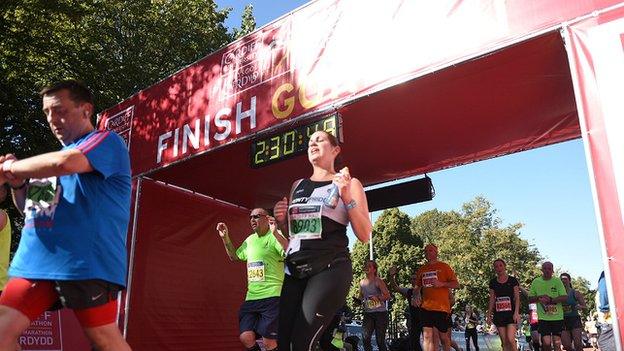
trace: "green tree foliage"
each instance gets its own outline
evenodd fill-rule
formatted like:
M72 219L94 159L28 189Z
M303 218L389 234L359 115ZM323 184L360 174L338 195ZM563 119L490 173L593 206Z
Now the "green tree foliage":
M436 242L436 239L440 237L447 227L458 222L460 218L460 214L454 211L444 212L435 209L423 213L413 218L410 225L412 233L422 239L424 243L431 243Z
M236 38L253 30L255 26L251 7L246 7L242 22L242 29L230 33L223 23L232 9L219 10L213 0L20 0L0 1L0 97L0 154L12 153L21 158L58 149L60 145L50 132L41 110L40 98L37 93L43 86L60 79L77 78L87 83L95 93L96 110L100 111L153 84L189 64L224 46ZM14 209L9 211L15 225L17 213Z
M0 68L4 77L3 86L2 106L8 108L1 113L9 120L9 140L20 145L28 145L25 150L34 153L49 149L55 143L45 129L46 125L39 113L39 98L36 93L39 88L53 81L65 78L78 78L88 83L95 93L98 110L112 105L223 46L233 39L223 24L229 10L218 11L213 1L199 0L162 1L142 0L131 1L109 0L94 0L90 1L68 0L49 1L43 0L11 1L2 3L2 38L0 50ZM40 136L34 140L28 140L33 136ZM36 120L37 128L31 126Z
M596 308L595 300L596 290L591 288L592 284L588 280L583 277L579 276L580 277L572 277L572 287L583 295L586 303L586 309L580 312L583 318L586 319Z
M449 264L455 271L460 282L460 288L455 291L457 303L456 310L462 309L468 303L476 306L483 313L487 309L489 281L495 276L491 263L499 257L507 261L508 273L517 276L522 285L527 287L531 280L540 274L538 266L541 257L537 249L520 237L521 224L503 225L492 204L481 196L463 205L460 211L448 211L430 210L412 218L397 209L385 210L374 224L373 231L374 254L379 267L380 276L386 278L389 267L394 266L398 267L397 282L402 287L410 286L409 278L425 261L422 247L427 243L437 244L439 251L439 259ZM364 277L363 264L369 255L368 245L356 242L352 254L354 269L354 283L351 290L351 295L356 296L360 279ZM403 312L408 303L401 297L396 294L392 313L394 318L401 320Z
M253 5L249 4L245 8L242 15L241 25L241 29L234 28L233 32L233 36L237 39L242 37L252 32L256 27L256 23L255 19L253 15Z

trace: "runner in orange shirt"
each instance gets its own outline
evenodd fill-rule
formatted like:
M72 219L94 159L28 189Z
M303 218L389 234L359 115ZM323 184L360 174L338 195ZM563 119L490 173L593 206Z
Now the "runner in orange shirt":
M417 277L414 295L421 308L421 322L423 327L424 347L425 351L437 351L437 346L441 341L444 351L449 351L451 346L450 333L446 333L448 329L448 318L451 306L449 296L449 289L455 289L459 287L459 283L455 274L451 267L447 264L438 260L438 249L434 244L429 244L424 247L427 263L417 271Z

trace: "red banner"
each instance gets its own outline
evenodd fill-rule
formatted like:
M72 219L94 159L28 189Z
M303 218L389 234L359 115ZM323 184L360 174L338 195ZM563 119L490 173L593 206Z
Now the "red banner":
M238 336L238 309L244 300L246 284L245 263L229 261L221 240L215 230L217 223L223 220L227 223L234 245L239 245L251 230L249 226L248 211L146 179L142 181L135 251L130 286L127 340L134 350L241 350L241 345Z
M72 310L63 309L58 311L46 311L36 320L32 322L30 327L19 337L18 341L23 351L60 351L64 350L79 351L87 351L91 350L91 346Z
M134 174L142 174L190 156L258 133L298 116L341 105L368 94L518 41L524 37L608 5L617 4L618 0L589 1L546 0L537 2L484 0L470 1L445 0L424 2L414 1L358 1L318 0L216 52L101 114L101 127L120 131L129 142Z
M622 241L624 234L624 119L624 101L621 96L624 88L624 8L620 8L571 26L568 33L571 67L574 78L576 97L590 170L593 176L592 182L602 237L603 253L606 261L610 303L613 312L617 317L615 323L619 325L620 339L624 345L624 334L620 331L624 323L624 313L621 308L624 304L624 245Z
M20 336L18 341L24 351L33 350L60 351L63 350L62 344L61 323L60 311L45 311L38 319L33 321L28 329Z

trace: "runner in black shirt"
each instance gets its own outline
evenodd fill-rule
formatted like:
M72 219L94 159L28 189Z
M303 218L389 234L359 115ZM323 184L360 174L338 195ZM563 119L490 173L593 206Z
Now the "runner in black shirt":
M324 131L317 131L310 136L308 147L308 158L313 170L311 178L300 179L293 184L290 194L275 205L274 212L275 218L284 234L288 234L290 239L285 258L286 272L280 298L278 346L280 351L300 351L314 349L326 326L330 323L338 309L344 305L352 280L352 269L348 246L347 227L349 223L360 241L365 242L369 240L372 230L365 192L360 181L351 177L345 166L340 172L336 172L335 161L341 149L336 138Z
M519 284L516 278L507 274L505 260L498 259L493 262L494 271L496 272L496 277L491 280L489 284L489 302L487 320L488 325L493 321L498 330L498 333L502 343L503 351L513 351L517 350L515 335L520 318L519 313L520 294Z

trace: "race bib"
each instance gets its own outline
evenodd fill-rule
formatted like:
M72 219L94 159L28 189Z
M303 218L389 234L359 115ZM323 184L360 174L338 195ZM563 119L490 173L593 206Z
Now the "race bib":
M546 304L548 305L544 305L544 310L546 314L556 314L558 310L556 304Z
M367 299L364 300L364 309L367 310L372 310L378 308L379 308L382 306L381 301L367 298Z
M265 271L264 264L261 260L257 262L251 262L247 263L247 267L248 281L251 282L261 282L265 280Z
M530 303L529 306L530 313L529 314L529 323L532 324L538 323L538 317L537 308L537 304L535 303Z
M438 280L437 271L432 271L430 272L425 272L422 277L422 286L425 287L433 287L434 282Z
M502 297L497 297L495 303L495 308L496 312L501 312L512 311L512 305L510 297L506 296Z
M60 200L61 192L61 187L56 177L48 177L50 178L36 179L31 179L29 182L26 194L25 205L25 211L26 219L30 219L34 217L44 216L53 217L57 206Z
M322 205L318 204L313 205L303 204L294 204L289 207L289 228L290 236L294 236L301 240L306 240L321 239L322 227L322 223L321 219L322 213Z

